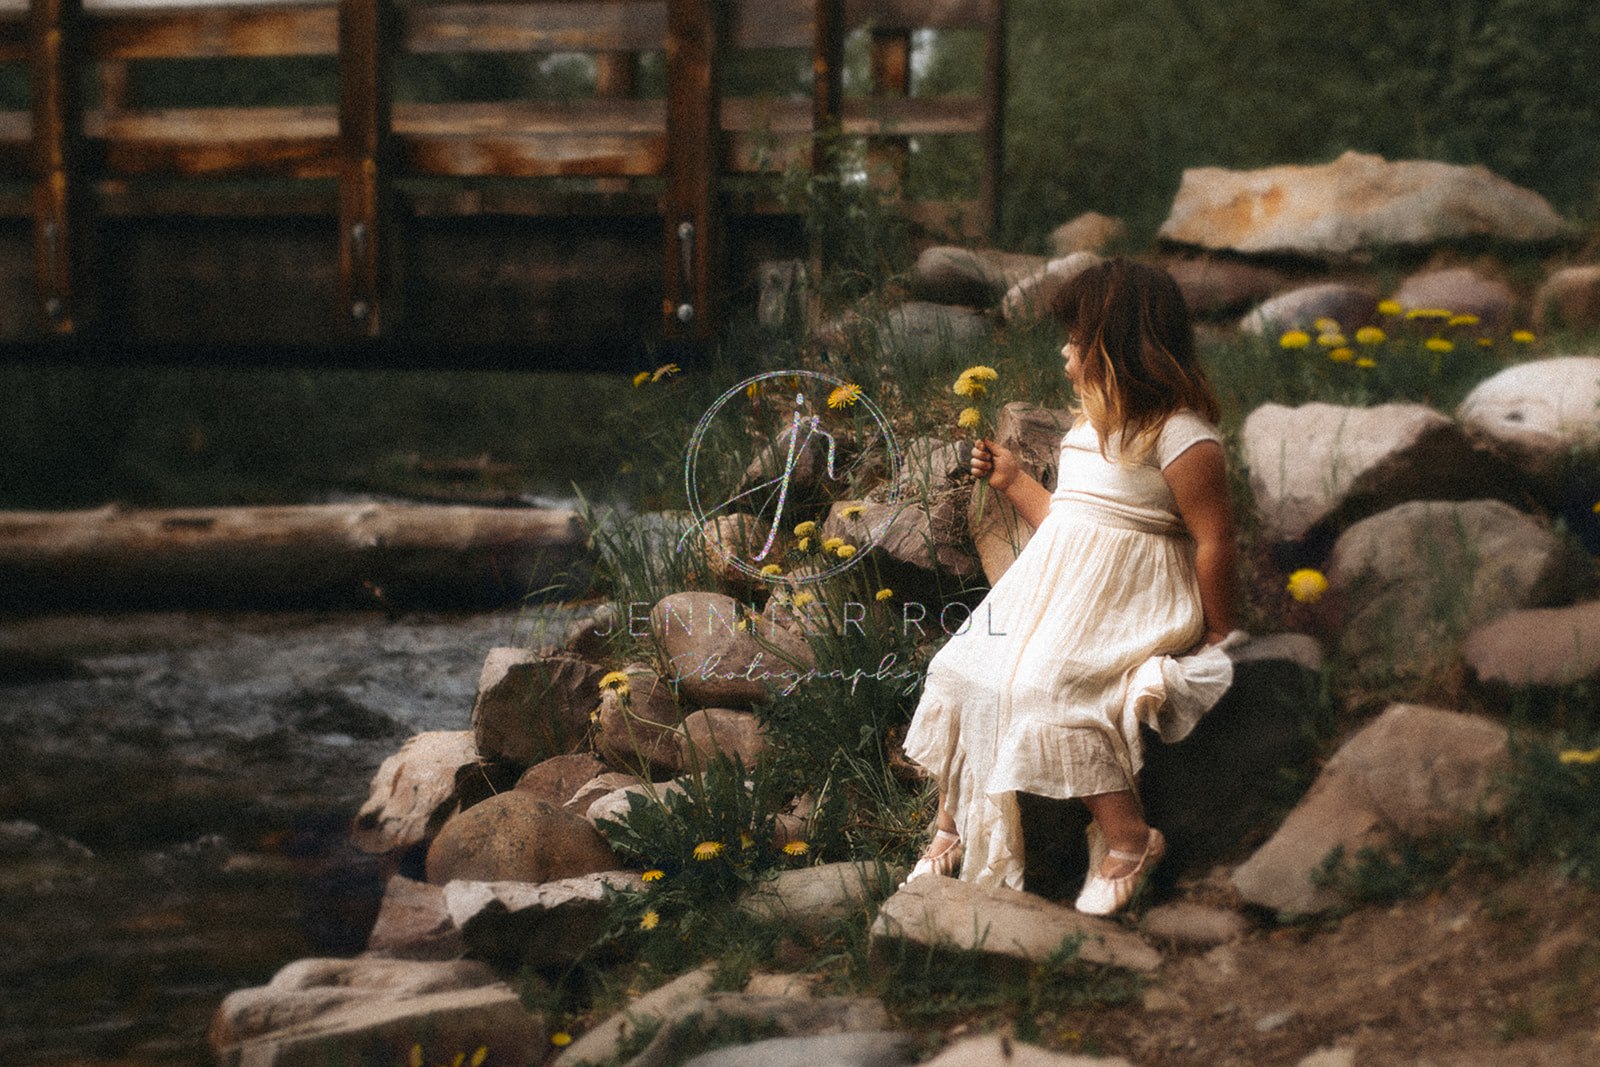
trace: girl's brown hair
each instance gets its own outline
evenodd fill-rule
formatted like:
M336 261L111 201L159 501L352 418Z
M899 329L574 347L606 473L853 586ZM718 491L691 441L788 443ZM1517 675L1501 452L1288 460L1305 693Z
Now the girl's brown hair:
M1166 270L1116 258L1080 272L1051 298L1049 310L1079 347L1081 370L1078 392L1080 409L1095 427L1104 453L1108 436L1118 434L1123 454L1131 458L1147 454L1170 415L1187 407L1215 424L1221 414L1215 393L1196 359L1193 328L1184 296Z

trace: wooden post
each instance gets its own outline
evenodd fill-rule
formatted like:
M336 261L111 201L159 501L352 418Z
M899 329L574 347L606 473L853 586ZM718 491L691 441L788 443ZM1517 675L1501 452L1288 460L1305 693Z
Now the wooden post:
M844 23L843 0L816 0L814 32L813 137L812 171L816 174L828 165L826 136L837 134L842 104Z
M393 50L398 40L391 0L341 0L339 7L339 233L340 267L339 314L346 335L377 338L384 329L392 254L388 219L391 146L391 98L389 74Z
M601 52L594 55L596 81L595 86L596 99L630 99L636 96L639 66L637 53L627 52ZM592 180L595 191L605 193L624 193L630 188L630 180L626 177L598 177Z
M664 196L666 262L665 333L671 339L704 340L712 338L720 320L723 277L723 221L719 193L720 166L722 159L719 74L722 3L717 0L668 0L667 77L668 82L666 190Z
M1004 117L1007 88L1006 70L1007 60L1007 0L988 0L989 20L985 62L985 94L988 110L984 132L984 161L980 181L980 203L985 223L991 236L999 236L1003 208L1002 179L1004 172Z
M81 158L82 110L77 91L81 57L81 0L33 0L30 6L29 49L31 72L33 137L31 157L33 184L34 264L38 308L46 332L68 336L82 325L80 304L85 289L83 245L87 236L87 215L83 209L84 187L78 164Z
M879 30L873 29L870 40L869 63L874 94L902 98L911 95L911 33L903 29ZM908 143L906 137L891 135L873 138L869 144L868 165L872 180L896 196L900 195L905 183L908 152Z

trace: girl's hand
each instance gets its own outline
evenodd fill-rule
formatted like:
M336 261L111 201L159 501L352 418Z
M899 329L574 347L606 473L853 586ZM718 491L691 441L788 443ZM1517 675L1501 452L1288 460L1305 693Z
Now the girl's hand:
M973 477L986 480L997 491L1004 492L1015 480L1020 469L1015 454L1011 451L987 439L981 438L974 442L970 467Z

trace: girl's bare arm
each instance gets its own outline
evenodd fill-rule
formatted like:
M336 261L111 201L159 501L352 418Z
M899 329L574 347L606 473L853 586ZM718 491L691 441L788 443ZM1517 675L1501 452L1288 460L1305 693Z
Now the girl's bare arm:
M1049 511L1050 491L1020 467L1013 452L987 439L979 439L974 445L970 469L975 477L988 480L990 486L1004 495L1030 527L1037 528Z
M1235 628L1234 603L1236 584L1236 544L1224 453L1219 443L1207 440L1191 446L1164 468L1163 473L1173 492L1182 519L1196 545L1196 565L1205 624L1205 644L1216 643Z

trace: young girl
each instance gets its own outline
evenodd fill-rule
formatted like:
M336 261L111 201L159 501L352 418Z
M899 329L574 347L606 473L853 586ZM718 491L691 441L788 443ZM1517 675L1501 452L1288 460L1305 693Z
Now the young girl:
M1166 851L1161 832L1147 825L1135 786L1142 761L1139 724L1148 723L1167 741L1180 739L1231 684L1232 666L1221 646L1233 630L1234 536L1215 396L1195 358L1193 332L1182 295L1166 271L1117 259L1080 273L1052 300L1051 311L1066 329L1065 371L1077 394L1077 420L1064 438L1054 493L1021 470L1013 453L989 440L975 443L970 470L1009 500L1036 532L973 616L991 620L954 635L930 662L924 692L904 743L906 754L933 774L940 793L936 834L911 876L955 873L975 883L1021 888L1023 861L1017 792L1083 800L1091 812L1089 878L1075 904L1080 911L1106 916L1122 909Z

